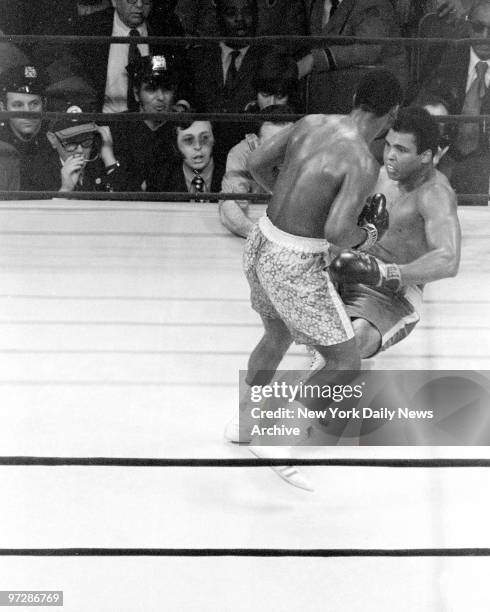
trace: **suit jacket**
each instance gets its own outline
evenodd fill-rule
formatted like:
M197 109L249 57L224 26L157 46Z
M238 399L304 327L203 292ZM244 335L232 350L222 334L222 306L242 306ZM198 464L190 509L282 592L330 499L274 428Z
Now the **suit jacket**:
M236 81L230 95L225 91L221 56L221 49L219 45L208 46L196 45L190 51L190 56L195 86L195 100L197 109L201 112L242 112L248 102L256 97L253 85L253 78L258 69L265 48L261 46L251 46L245 55L238 71Z
M183 170L181 159L176 159L166 175L162 173L160 176L160 180L155 183L155 190L165 192L188 192L187 186ZM211 183L211 192L220 192L222 180L225 170L225 168L223 164L215 159L214 162L214 168Z
M308 112L345 113L350 111L354 92L359 81L366 72L368 66L381 66L391 69L405 88L408 81L408 64L406 50L398 44L375 45L354 43L342 45L328 45L336 62L336 70L326 70L320 66L315 66L310 77ZM306 0L307 15L310 21L310 35L335 35L365 37L377 37L400 36L400 30L396 15L390 0L343 0L324 28L321 27L320 9L323 9L323 0Z
M84 44L79 46L76 52L79 62L85 72L85 76L96 92L96 109L102 109L104 99L109 50L109 44L98 44L88 45ZM110 8L79 18L76 27L76 34L82 36L111 36L113 25L114 9ZM155 54L166 54L171 53L175 55L181 71L184 76L184 81L187 85L185 91L181 92L181 96L191 102L192 96L191 81L186 74L186 54L183 46L162 45L150 45L150 53ZM181 24L176 15L171 14L167 20L161 19L148 21L148 36L183 36L184 34Z

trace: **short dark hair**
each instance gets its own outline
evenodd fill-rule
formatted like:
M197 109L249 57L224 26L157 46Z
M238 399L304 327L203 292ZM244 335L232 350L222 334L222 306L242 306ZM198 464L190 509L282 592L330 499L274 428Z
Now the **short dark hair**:
M397 118L392 127L393 131L414 135L418 155L430 149L433 155L437 152L440 136L438 125L434 117L428 111L421 107L415 106L404 108L399 111Z
M375 69L370 71L362 78L357 87L354 99L354 108L359 108L364 111L373 113L375 116L380 117L388 113L394 107L402 103L403 95L401 86L397 78L390 70L384 69Z
M294 108L288 104L284 105L272 104L274 105L269 105L260 110L258 114L262 115L264 117L256 123L251 123L254 132L258 135L261 127L265 123L283 124L291 122L291 120L282 118L282 115L295 114Z

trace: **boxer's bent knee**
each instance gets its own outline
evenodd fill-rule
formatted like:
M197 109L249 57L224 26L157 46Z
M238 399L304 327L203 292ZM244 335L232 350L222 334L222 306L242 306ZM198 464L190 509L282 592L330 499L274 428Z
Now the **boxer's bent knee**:
M371 323L365 319L359 318L355 318L352 322L356 340L358 344L360 353L362 359L366 359L376 354L380 349L382 341L382 336L378 329Z

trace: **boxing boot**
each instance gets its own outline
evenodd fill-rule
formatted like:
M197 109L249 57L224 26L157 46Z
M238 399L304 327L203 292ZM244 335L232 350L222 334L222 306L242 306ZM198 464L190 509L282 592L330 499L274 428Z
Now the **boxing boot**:
M314 492L313 484L304 476L296 466L287 465L289 466L270 466L273 471L282 479L289 484L293 486L310 492ZM249 446L249 451L258 458L263 459L283 459L290 454L289 447L278 447L256 446Z

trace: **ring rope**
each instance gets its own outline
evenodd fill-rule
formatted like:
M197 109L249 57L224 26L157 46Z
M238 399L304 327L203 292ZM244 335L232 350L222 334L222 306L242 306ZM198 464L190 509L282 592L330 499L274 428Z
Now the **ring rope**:
M128 467L239 467L265 467L290 465L295 466L364 467L397 468L490 468L490 459L471 458L390 459L314 458L255 458L243 459L221 458L132 458L102 457L59 457L37 456L0 456L0 466L47 466Z
M68 199L77 200L119 201L148 202L182 202L186 201L193 202L203 200L217 200L222 201L229 200L248 201L252 203L265 204L269 201L271 196L267 194L258 194L234 192L203 192L198 194L186 192L107 192L103 191L81 192L37 191L0 191L0 201L5 200L15 201L32 200ZM458 204L467 205L487 205L490 200L490 194L457 194ZM206 204L209 202L198 202Z
M490 548L425 548L403 549L344 549L340 548L328 549L305 549L249 548L126 548L13 548L9 549L0 549L0 556L16 556L85 557L89 556L106 557L122 556L127 557L147 556L158 557L291 557L434 557L465 557L490 556Z
M76 118L94 122L101 121L106 123L117 122L136 122L151 119L175 122L186 122L190 120L256 123L274 119L279 119L284 122L295 121L303 118L307 114L290 113L286 114L236 113L194 113L190 112L180 113L176 112L164 113L129 112L115 113L89 112L76 113ZM73 118L73 114L55 111L36 112L24 111L0 111L0 121L12 118L38 118L55 121L68 118ZM444 123L485 122L490 121L490 115L447 115L445 116L433 116L436 121Z
M436 37L432 38L418 37L386 37L324 36L303 36L275 35L273 36L241 37L226 37L226 41L244 43L251 45L282 43L325 44L330 43L345 43L378 44L397 43L404 44L410 47L427 46L432 44L458 46L489 43L486 38L452 38ZM65 35L2 35L0 39L0 43L5 42L17 44L22 43L33 43L38 42L72 44L131 44L128 36L87 36ZM186 46L192 43L203 43L216 44L223 41L224 36L139 36L137 44L159 44L163 43Z

